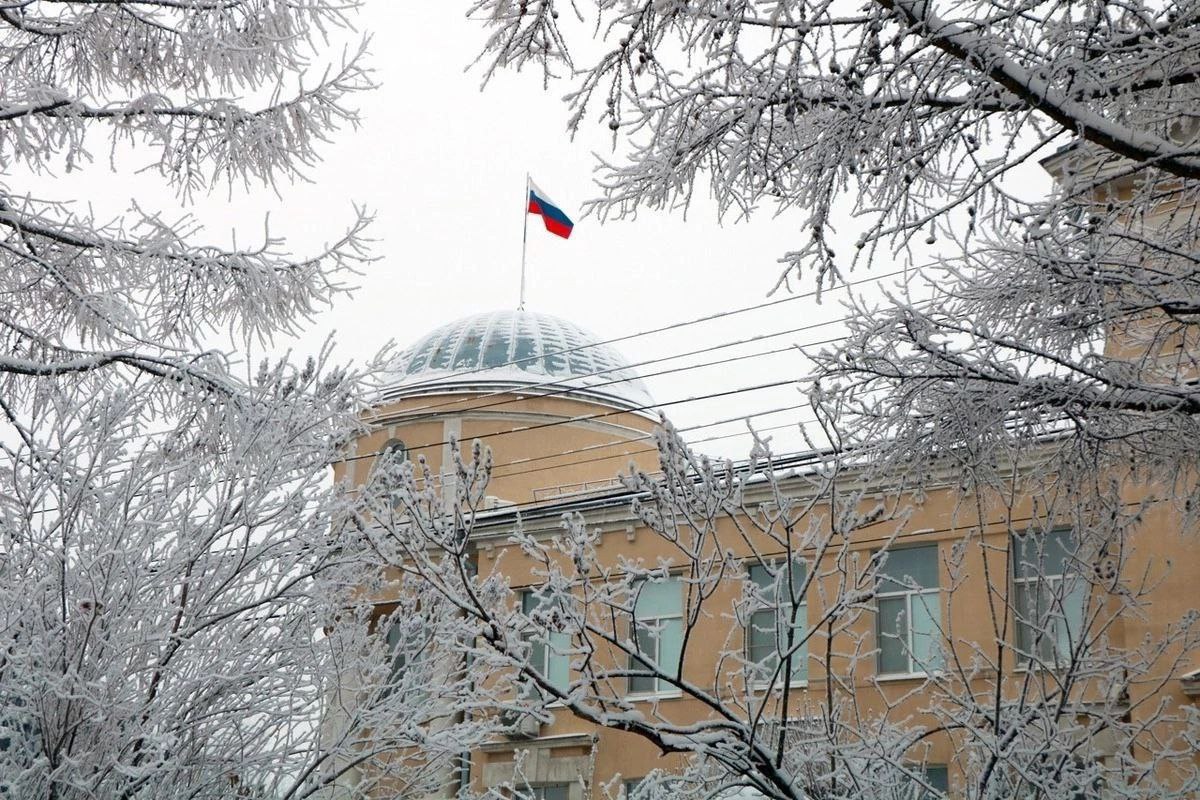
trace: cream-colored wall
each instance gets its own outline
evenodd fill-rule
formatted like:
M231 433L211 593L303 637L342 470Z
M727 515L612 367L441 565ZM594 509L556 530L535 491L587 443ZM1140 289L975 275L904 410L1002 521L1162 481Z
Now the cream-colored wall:
M451 470L449 440L458 440L467 458L476 439L492 451L493 473L487 494L521 505L550 495L551 491L569 491L576 484L613 480L633 463L642 469L654 471L658 456L652 436L656 423L645 415L586 400L567 397L528 397L517 394L471 395L429 395L407 398L375 410L367 421L373 431L355 442L344 461L334 465L335 478L352 488L365 482L380 450L392 439L403 440L414 463L422 456L435 476Z
M645 416L574 398L536 398L450 395L409 398L377 410L370 420L375 429L356 443L334 473L351 488L367 479L376 453L391 439L403 439L413 460L422 455L436 475L448 458L447 440L452 431L467 448L477 436L492 450L496 473L488 493L514 503L532 503L546 487L609 481L631 460L647 471L656 470L657 456L650 438L655 423ZM978 527L974 506L951 488L931 492L922 504L910 508L902 533L904 544L937 542L942 560L941 587L956 586L953 595L943 590L943 618L958 656L969 657L974 646L994 654L996 634L988 610L988 586L983 577L986 558L994 586L1004 586L1008 530L1020 527L1031 513L1027 502L1009 510L987 509L982 534L975 534L955 576L944 563L952 546ZM1197 531L1183 531L1175 510L1162 503L1150 506L1134 540L1126 570L1129 575L1148 570L1163 577L1149 600L1149 614L1123 616L1111 628L1114 645L1161 640L1170 635L1168 624L1194 608L1200 579L1200 559L1176 557L1192 550ZM559 709L541 737L578 737L559 747L540 745L548 776L575 769L589 784L592 798L601 798L600 786L615 778L640 778L654 768L678 766L678 756L665 757L638 735L592 727ZM741 588L732 581L708 601L713 606L683 668L685 678L712 686L720 651L727 646L740 647L740 634L721 611L731 609ZM593 520L606 530L598 550L601 561L611 567L619 557L641 558L647 563L677 559L671 545L628 518L628 509L617 509ZM894 703L896 715L920 714L929 695L903 696L922 686L919 678L876 682L871 658L866 658L849 682L864 713L875 713ZM500 562L513 586L532 585L532 563L497 538L479 549L479 568L485 574ZM477 788L503 774L519 743L497 745L475 755L472 775ZM1152 712L1154 703L1136 704L1146 691L1156 691L1174 706L1196 702L1184 696L1179 681L1165 677L1160 690L1152 682L1131 687L1135 719ZM823 705L828 682L820 661L810 657L808 686L798 693L800 713ZM862 564L894 531L894 523L884 522L853 534L850 548ZM874 616L865 612L849 632L830 642L834 653L850 651L856 634L867 649L874 647ZM682 721L702 718L710 712L695 700L660 700L660 713ZM712 544L749 558L752 550L726 519ZM948 739L931 738L928 763L948 763L952 752ZM817 566L827 597L836 595L836 573L829 563ZM808 596L810 621L821 615L821 587L814 586ZM773 552L766 539L751 540L762 555ZM844 671L847 659L834 656L831 668ZM990 676L982 675L973 689L985 689ZM809 650L814 656L823 643L815 636ZM582 743L580 737L595 737L596 745ZM1011 626L1000 635L1012 642Z
M989 606L989 585L997 602L1004 603L1009 531L1026 526L1030 510L1026 502L1003 513L995 509L986 516L981 535L957 492L947 489L932 492L922 504L913 508L898 541L905 545L936 543L939 547L942 615L953 654L968 661L977 648L994 659L998 653L997 632ZM1145 616L1119 615L1109 631L1113 646L1134 646L1142 640L1163 641L1169 636L1168 626L1196 607L1195 587L1200 585L1200 559L1180 558L1200 531L1181 531L1181 522L1169 504L1153 504L1132 540L1125 571L1126 575L1150 574L1162 579L1151 594ZM623 779L642 777L652 769L679 765L678 756L664 757L641 736L612 730L597 730L559 710L552 725L542 728L544 738L586 733L598 736L593 779L594 797L600 798L599 786L619 776ZM859 660L853 679L847 679L847 658L834 656L831 663L840 678L835 694L840 696L845 685L853 687L857 708L866 715L881 714L888 708L897 720L912 715L919 720L930 697L920 678L876 680L873 656ZM725 648L742 646L742 632L732 626L728 616L742 588L733 580L706 601L707 612L683 666L683 676L690 681L711 688L718 673L718 659ZM816 653L829 641L834 654L854 651L854 636L860 637L860 652L871 653L875 647L874 614L864 613L848 633L826 641L816 636L810 643L809 684L790 699L794 716L817 714L826 701L827 675ZM630 533L618 523L603 538L598 553L600 564L613 567L618 557L641 559L646 563L679 561L671 543L638 526ZM1176 671L1174 680L1160 673L1131 688L1134 721L1154 712L1154 703L1137 704L1149 686L1166 681L1158 694L1177 707L1193 701L1184 696L1178 676L1200 664L1191 663ZM480 553L480 570L485 573L499 562L515 587L532 584L531 564L519 553L496 546ZM893 531L891 524L883 523L855 533L849 546L861 566ZM674 721L685 722L709 717L711 711L697 701L683 698L658 700L658 713ZM727 520L710 546L731 551L737 558L750 558L752 550ZM943 736L928 739L929 750L914 756L945 765L952 760L951 742ZM826 597L837 597L839 576L831 556L816 568ZM1010 651L1002 691L1011 698L1026 675L1013 668ZM820 618L822 589L814 584L807 596L810 622ZM965 538L970 542L952 575L949 567L950 548ZM995 682L995 673L981 672L971 690L987 692ZM1015 637L1011 621L999 630L999 637L1011 643ZM759 541L760 555L771 552ZM498 756L486 753L485 762Z

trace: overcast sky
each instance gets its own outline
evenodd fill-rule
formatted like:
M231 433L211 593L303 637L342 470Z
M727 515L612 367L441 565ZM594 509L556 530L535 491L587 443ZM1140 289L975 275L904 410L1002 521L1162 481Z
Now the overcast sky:
M687 216L645 212L635 221L601 223L578 217L579 205L597 192L591 181L597 154L612 154L608 130L594 122L573 142L566 133L565 83L543 89L539 73L502 75L480 92L481 70L467 69L483 40L483 28L464 17L466 2L365 3L360 29L373 33L371 62L381 89L357 99L364 123L322 148L325 161L308 173L311 183L284 188L278 198L268 192L218 192L195 202L193 210L219 242L236 228L241 245L261 235L261 219L269 213L274 233L286 236L300 254L335 236L351 220L353 202L373 210L376 261L359 280L359 291L320 317L296 349L312 348L332 331L341 359L363 359L393 339L401 348L434 327L464 315L517 305L525 171L577 220L568 242L542 231L539 219L530 218L527 308L568 318L606 339L764 301L781 271L776 259L802 241L796 214L773 218L768 208L748 222L718 224L712 205L702 201ZM628 360L639 361L840 317L835 293L821 305L805 298L766 310L619 344ZM808 370L804 358L788 353L646 379L652 394L662 403L802 375ZM120 212L133 197L162 196L160 178L127 172L116 183L107 176L107 152L98 152L96 169L61 182L94 199L101 211ZM669 415L682 427L802 402L799 390L788 387L669 407ZM824 329L642 369L646 372L826 338L836 331ZM740 457L749 444L744 437L702 445L709 452ZM781 450L802 448L799 436L782 431L775 433ZM693 433L692 440L745 428L733 424ZM775 427L796 418L795 414L766 417L758 424Z
M361 357L393 338L402 347L433 327L463 315L517 305L525 172L577 219L574 234L564 242L529 219L527 308L568 318L606 339L763 301L779 273L776 259L795 243L798 220L761 215L748 223L718 225L711 204L698 205L688 216L644 213L637 221L600 223L578 217L579 205L597 192L591 181L597 155L613 152L608 130L596 122L572 142L566 131L565 83L544 90L538 73L499 76L481 93L482 70L467 69L483 39L483 28L465 18L462 2L403 4L367 3L363 28L373 32L372 61L382 88L362 101L364 126L326 149L326 163L312 174L316 185L299 187L280 204L290 234L303 237L346 219L351 198L377 212L378 261L363 278L360 292L321 319L320 329L336 328L341 353ZM839 316L839 309L800 300L775 309L620 343L619 349L633 362L808 324L820 315ZM646 379L656 400L669 401L782 379L803 372L803 358L783 354ZM672 405L667 411L680 427L801 402L794 389L739 394L727 399ZM784 346L801 338L786 338L643 368L647 372ZM745 438L705 444L713 452L744 455ZM696 431L693 439L734 432L740 425ZM792 416L780 414L761 421L772 426L788 422Z

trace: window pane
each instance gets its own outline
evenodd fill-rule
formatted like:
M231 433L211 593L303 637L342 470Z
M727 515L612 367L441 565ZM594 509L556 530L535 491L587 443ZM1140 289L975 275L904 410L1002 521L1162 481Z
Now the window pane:
M540 640L535 629L529 629L525 634L525 639L531 643L530 663L542 676L547 676L547 650L544 642ZM520 592L521 611L527 616L533 614L540 604L540 599L533 590L527 589Z
M678 677L678 671L682 645L682 635L683 627L682 620L677 618L665 621L662 626L659 643L659 665L662 672L673 677ZM664 685L663 689L674 688Z
M463 332L454 362L453 368L457 369L467 367L472 367L477 364L483 335L486 329L487 319L478 321L469 328Z
M652 694L656 692L656 679L651 677L643 676L632 676L629 682L629 691L634 694ZM636 663L634 668L643 667L644 665Z
M1070 559L1076 548L1074 533L1069 529L1058 529L1045 534L1033 532L1020 536L1015 536L1013 540L1014 564L1014 574L1018 577L1033 577L1041 575L1062 575L1069 571Z
M798 560L793 562L791 570L791 586L793 595L798 595L803 586L806 575L806 566L804 562ZM804 598L798 598L802 603Z
M657 624L653 629L647 626L639 625L636 634L636 644L638 653L646 658L649 662L653 662L657 661L658 649L658 637Z
M774 610L763 610L755 613L751 616L748 637L747 659L754 663L761 663L769 670L773 668L777 654L776 641L776 618Z
M770 569L761 564L751 564L748 568L749 579L759 587L761 593L767 601L774 602L774 591L776 580ZM803 586L806 574L806 566L803 561L795 560L791 569L791 590L794 595L798 595L800 590ZM778 570L780 581L787 583L787 566L785 562L773 566L773 569ZM786 603L790 598L782 598Z
M946 795L949 789L948 772L948 768L943 765L926 765L924 768L924 776L926 784L936 790L936 793L925 792L923 796L929 800Z
M879 571L880 572L878 591L884 593L908 590L914 583L921 588L937 588L939 584L938 579L938 557L936 544L918 547L902 548L888 551L885 561Z
M390 624L385 634L385 640L389 649L388 656L390 663L389 675L380 695L385 697L401 689L415 697L423 697L428 679L429 662L426 656L427 650L432 644L429 638L429 631L422 625L415 629L405 629L409 621L397 619Z
M540 601L533 590L526 589L521 592L521 611L527 616L533 612L539 604Z
M570 646L570 637L564 633L551 633L550 638L550 647L547 654L547 666L545 674L553 686L565 692L569 685L569 667L570 657L567 653Z
M807 681L808 674L807 641L805 641L791 657L791 678L792 682ZM792 642L802 641L807 633L807 604L797 606L793 629Z
M790 577L791 591L777 597L777 581L786 583L789 577L787 563L774 564L769 568L761 563L748 565L749 579L758 587L761 599L758 609L751 615L745 636L747 660L759 666L754 676L757 681L768 681L772 676L781 653L787 652L794 643L804 637L807 626L807 608L800 591L805 581L805 563L797 559L792 564ZM807 679L807 649L805 645L792 655L790 677L793 682ZM797 597L798 602L792 606L792 597Z
M400 622L394 622L389 626L386 636L386 640L391 656L391 667L388 680L389 685L397 684L402 678L407 666L407 651L402 641L403 631Z
M878 602L878 610L877 621L879 634L878 643L880 649L878 669L880 673L907 673L911 671L908 658L904 648L904 641L907 637L908 622L905 618L905 597L881 598Z
M675 577L664 581L655 581L647 580L640 583L636 589L638 593L635 608L636 618L641 619L661 616L682 615L682 598L679 581Z
M749 578L759 589L765 600L769 601L773 601L774 588L774 581L770 572L764 565L758 564L754 564L749 567L748 572Z
M939 640L940 604L938 595L933 593L913 595L911 601L912 615L911 626L912 638L911 645L914 671L927 671L940 669L942 665L940 648L936 646Z
M532 639L531 644L530 665L535 668L538 672L547 677L547 651L545 643Z
M645 669L651 664L657 662L657 637L653 631L639 626L636 635L636 644L640 655L644 656L644 660L633 655L630 660L630 668L635 670L640 669ZM634 693L651 693L655 691L656 685L656 678L644 676L632 676L629 680L629 690Z
M1015 612L1017 616L1016 625L1016 642L1018 650L1025 654L1032 654L1034 645L1038 623L1038 617L1036 605L1036 584L1023 582L1015 585ZM1019 656L1024 660L1028 655Z
M1061 591L1061 581L1049 579L1027 581L1017 586L1017 611L1025 619L1017 624L1017 645L1024 653L1048 664L1056 664L1068 651L1065 629L1061 634L1063 638L1060 650L1060 629L1064 627L1059 604L1055 597L1056 592Z
M1082 639L1088 590L1087 582L1077 578L1069 578L1059 583L1058 588L1062 591L1061 608L1056 610L1059 617L1056 621L1056 650L1059 661L1068 661L1073 648Z
M505 364L509 361L509 344L517 339L513 332L517 322L515 317L497 319L486 337L481 363L482 367L498 367Z
M568 784L554 784L536 788L534 793L537 800L567 800L568 796Z

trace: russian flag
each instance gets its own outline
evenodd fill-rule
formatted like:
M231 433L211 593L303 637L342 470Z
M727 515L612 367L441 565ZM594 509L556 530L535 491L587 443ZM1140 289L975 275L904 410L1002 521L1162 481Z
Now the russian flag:
M569 238L573 229L574 222L563 212L559 206L549 199L547 195L530 180L528 186L528 196L527 213L541 215L543 219L546 230L563 238Z

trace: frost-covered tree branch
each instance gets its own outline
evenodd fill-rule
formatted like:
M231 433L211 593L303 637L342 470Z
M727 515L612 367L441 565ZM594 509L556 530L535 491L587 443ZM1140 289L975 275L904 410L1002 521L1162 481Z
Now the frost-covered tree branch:
M1112 7L1103 3L1051 3L1032 8L1018 4L909 2L850 3L718 1L575 4L481 0L470 12L490 29L483 57L489 71L539 63L550 77L556 63L571 64L570 38L596 29L608 50L581 67L569 100L573 131L593 119L612 128L622 156L599 169L603 195L591 208L603 216L686 204L704 183L723 209L746 213L763 204L798 210L797 230L812 238L786 257L792 270L813 268L822 278L840 274L866 257L907 258L905 244L966 228L1003 230L1041 199L1004 179L1038 153L1079 139L1094 145L1101 161L1123 160L1136 174L1154 169L1179 179L1195 181L1200 150L1191 117L1197 84L1195 7L1192 3ZM860 219L848 235L847 211Z
M363 492L372 514L364 522L364 547L459 614L471 658L492 665L492 702L513 720L568 714L599 727L636 734L664 754L663 768L642 781L638 797L722 798L739 791L780 800L918 797L937 790L926 764L956 765L955 797L1185 797L1200 781L1189 747L1197 732L1195 716L1163 700L1163 689L1200 649L1200 616L1163 620L1167 634L1149 641L1121 639L1122 619L1152 613L1170 562L1139 550L1133 531L1170 496L1131 497L1118 491L1121 476L1094 473L1046 483L1035 452L1002 480L963 495L960 472L946 468L916 485L902 472L887 480L862 460L832 453L789 464L761 445L743 466L713 463L689 451L668 427L659 442L661 474L629 474L633 535L603 529L583 514L564 514L557 527L483 510L491 457L477 442L469 459L456 456L455 494L447 498L422 463L377 470ZM952 528L922 528L933 518Z
M251 247L208 244L198 218L173 218L135 198L132 211L107 220L55 198L55 171L91 168L93 148L148 161L183 198L221 185L238 192L250 181L283 187L319 158L317 148L357 122L353 96L370 86L361 46L348 31L355 4L264 0L59 2L41 0L0 5L0 160L7 168L0 190L0 649L0 796L59 798L358 798L384 791L423 794L442 783L464 744L487 725L464 724L475 678L466 664L439 688L415 684L395 664L439 652L436 643L460 636L457 618L397 590L383 606L361 592L381 571L354 556L356 501L334 491L328 468L356 432L375 362L352 371L332 363L329 347L302 363L258 361L254 351L294 332L347 288L346 280L366 263L366 212L349 208L349 224L314 253L297 255L267 227Z
M599 2L476 0L467 7L488 33L480 56L485 78L504 68L538 68L545 83L566 87L570 131L599 123L611 131L615 151L598 165L599 196L589 207L601 219L686 207L706 191L726 216L780 210L799 233L775 288L806 277L826 286L858 268L912 266L907 287L851 300L848 339L821 355L813 396L826 421L809 430L841 459L840 473L883 492L911 522L950 498L953 534L942 539L937 640L949 643L938 655L914 647L896 658L924 676L917 689L871 681L869 614L883 631L888 554L860 573L836 548L808 564L828 574L809 583L809 657L824 697L808 724L769 764L759 761L751 727L731 725L738 691L725 693L704 724L685 725L604 696L601 682L574 684L564 701L598 698L571 710L601 724L635 730L666 749L696 756L683 782L657 781L652 793L717 797L746 786L773 797L909 797L922 753L950 751L963 779L954 791L968 798L1188 796L1200 779L1187 751L1197 735L1195 714L1164 699L1164 687L1195 663L1197 634L1194 608L1137 643L1120 639L1121 620L1153 616L1157 592L1172 579L1169 553L1194 538L1200 388L1197 245L1200 238L1199 5L1195 4L943 2L939 0ZM664 458L661 509L642 521L677 552L669 562L561 580L588 533L567 520L559 555L538 556L556 609L595 598L596 619L578 612L571 623L573 669L606 680L659 680L707 709L718 688L617 659L609 675L590 666L609 651L636 656L634 583L664 582L676 568L688 590L682 626L713 605L700 552L704 519ZM833 518L847 486L812 494L821 499L805 519ZM712 675L735 673L739 657L733 633ZM722 495L698 463L687 472L713 503ZM811 552L803 524L778 541ZM892 581L894 595L920 595L924 585ZM601 640L595 655L576 638ZM828 615L814 618L815 592ZM1063 577L1046 570L1052 554Z

